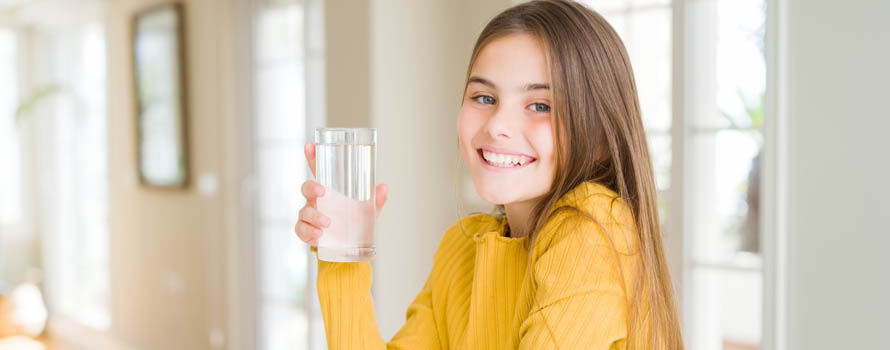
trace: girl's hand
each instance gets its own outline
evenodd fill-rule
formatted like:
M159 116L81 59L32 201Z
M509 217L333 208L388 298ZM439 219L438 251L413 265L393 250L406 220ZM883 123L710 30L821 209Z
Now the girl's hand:
M295 232L301 240L312 246L316 246L319 238L322 235L324 228L330 227L331 219L318 211L317 206L317 198L322 197L325 191L324 186L312 180L308 180L302 184L301 191L302 195L306 198L306 204L299 212L299 218L295 228ZM388 186L384 184L380 184L375 187L376 193L376 215L379 215L387 198ZM316 161L315 146L312 142L305 144L304 151L308 164L313 176L316 176L315 161Z

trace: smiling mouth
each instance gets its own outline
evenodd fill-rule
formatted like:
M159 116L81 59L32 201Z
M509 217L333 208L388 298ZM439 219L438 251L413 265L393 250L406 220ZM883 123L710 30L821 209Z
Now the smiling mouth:
M536 161L536 158L524 155L498 153L484 150L480 147L477 151L481 161L488 166L500 168L521 168Z

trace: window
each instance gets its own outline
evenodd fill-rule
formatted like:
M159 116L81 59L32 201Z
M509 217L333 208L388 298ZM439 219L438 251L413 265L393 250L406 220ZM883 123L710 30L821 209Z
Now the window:
M308 177L302 148L307 139L307 60L313 60L304 41L308 7L304 2L292 0L260 1L255 17L254 41L254 134L258 205L255 217L259 273L258 302L258 348L268 350L302 348L319 348L323 341L323 330L316 302L312 299L315 291L313 280L314 258L293 231L303 199L299 187Z
M672 103L671 86L672 43L671 30L672 9L669 0L621 0L599 1L593 0L590 5L606 18L620 36L628 51L637 85L642 116L647 135L659 199L660 218L665 221L668 215L668 197L670 193L672 153L671 146Z
M629 52L638 87L642 113L655 170L661 216L666 231L685 241L681 266L674 266L674 274L685 276L679 286L688 349L757 349L761 347L763 322L763 266L760 251L760 155L762 151L766 70L764 48L765 0L740 1L724 0L587 0L588 4L603 15L616 28ZM679 59L687 81L677 84L672 79L675 59ZM685 113L672 116L672 104L683 100ZM682 175L685 186L671 186L680 183L670 175ZM680 25L673 22L675 13L682 13ZM672 91L672 87L682 87L682 91ZM669 232L677 227L682 232Z
M108 305L109 283L108 244L109 231L107 215L108 203L105 54L105 42L102 23L97 21L72 25L63 29L34 29L41 34L27 37L34 42L34 50L26 55L45 58L31 62L47 75L30 77L35 91L53 91L37 102L27 116L30 134L38 143L35 155L39 174L33 174L41 209L34 227L43 232L43 252L47 300L51 309L80 323L99 330L109 329L111 320Z
M691 81L694 91L702 92L696 99L695 111L689 115L687 144L691 187L688 192L687 205L692 212L685 238L689 244L686 288L690 288L689 297L696 302L687 303L690 349L755 349L761 346L763 292L763 271L760 250L760 163L762 146L766 72L764 50L765 5L763 1L710 0L695 3L691 9L695 17L690 24L694 40L689 51L702 65L693 68L703 70Z
M0 163L4 170L0 172L0 197L0 229L18 223L21 219L21 190L19 140L16 128L15 112L18 98L17 93L16 47L17 43L14 31L10 29L0 28L0 76L5 77L0 84Z
M0 27L0 76L5 77L0 83L0 170L0 217L0 294L26 277L22 274L27 265L31 265L36 257L26 257L20 246L29 239L23 230L21 161L19 137L15 115L17 100L17 42L14 30Z

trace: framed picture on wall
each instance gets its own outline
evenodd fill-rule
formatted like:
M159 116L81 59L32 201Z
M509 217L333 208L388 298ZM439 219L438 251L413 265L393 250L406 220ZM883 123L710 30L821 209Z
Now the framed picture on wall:
M186 95L184 73L183 24L182 6L176 2L150 8L136 13L132 21L133 76L134 77L137 132L137 156L140 182L145 186L167 188L184 188L188 185L189 171L187 141Z

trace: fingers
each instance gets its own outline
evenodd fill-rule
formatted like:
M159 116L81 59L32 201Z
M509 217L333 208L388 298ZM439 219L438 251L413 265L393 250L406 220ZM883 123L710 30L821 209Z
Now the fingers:
M379 215L387 199L388 190L388 186L385 184L380 184L376 186L376 215Z
M295 231L298 237L303 241L311 246L316 246L319 238L323 233L321 229L310 224L304 221L300 220L295 226Z
M323 233L323 228L329 227L331 223L331 219L322 214L315 209L307 205L300 210L298 222L295 227L295 231L299 238L311 246L317 245L318 239Z
M313 176L316 176L316 159L315 146L312 142L307 142L304 147L304 152L310 169Z
M318 228L325 228L329 227L331 223L331 219L321 213L314 208L307 206L299 211L299 220L304 221Z
M313 208L317 208L316 201L317 198L323 196L325 192L325 188L320 184L313 181L309 180L305 181L301 187L301 191L303 195L307 200L307 205Z
M329 227L331 223L331 219L317 210L316 199L324 194L324 187L313 181L306 181L301 188L302 193L307 199L307 205L302 208L299 213L299 219L294 229L299 238L303 241L312 246L316 246L319 238L323 233L323 229ZM388 193L388 186L385 184L380 184L375 187L376 195L376 215L379 215L387 199Z
M331 219L317 211L317 198L323 196L325 191L324 187L318 183L310 180L311 181L305 181L301 187L301 191L303 195L307 200L306 205L300 210L298 222L295 226L295 231L299 238L308 244L313 246L317 245L318 238L323 234L322 228L330 227Z

